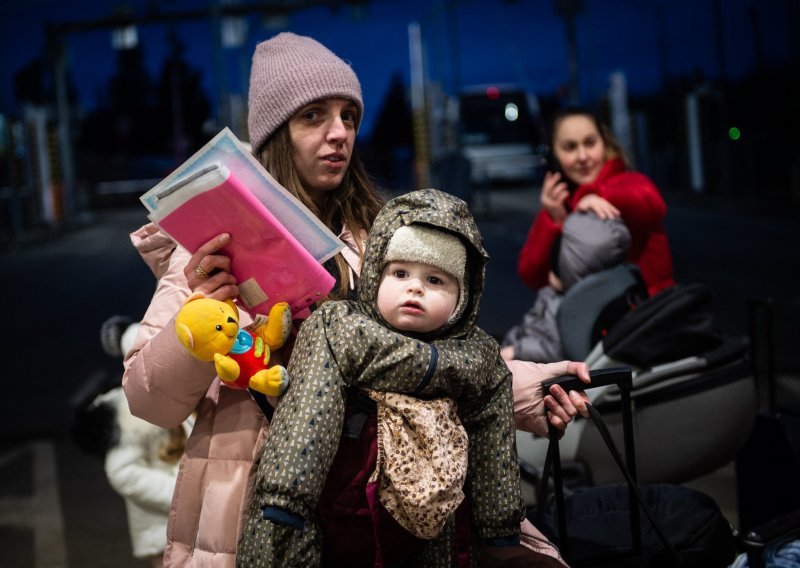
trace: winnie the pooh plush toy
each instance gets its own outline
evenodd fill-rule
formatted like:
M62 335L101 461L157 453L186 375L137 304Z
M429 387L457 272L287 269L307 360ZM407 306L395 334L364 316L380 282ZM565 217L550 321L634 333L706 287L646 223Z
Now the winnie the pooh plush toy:
M193 356L202 361L214 361L216 371L223 383L232 388L243 389L251 388L269 396L279 396L288 388L289 378L285 367L278 365L268 367L271 351L281 348L288 338L291 328L291 310L286 302L276 303L270 310L269 316L257 318L251 326L240 328L238 308L232 300L223 301L207 298L201 293L195 293L187 299L176 318L175 327L180 342Z

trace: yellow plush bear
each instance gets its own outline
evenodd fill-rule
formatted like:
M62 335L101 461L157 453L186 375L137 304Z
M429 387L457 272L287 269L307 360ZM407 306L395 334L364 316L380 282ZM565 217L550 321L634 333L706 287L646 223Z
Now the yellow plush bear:
M179 340L190 353L201 361L214 361L218 377L229 387L241 389L249 388L270 396L280 396L286 389L290 380L285 367L278 365L268 367L271 351L281 348L288 338L291 328L291 310L286 302L274 304L267 318L257 318L250 328L240 328L238 308L232 300L222 301L206 298L202 293L195 293L187 299L176 318L175 327Z

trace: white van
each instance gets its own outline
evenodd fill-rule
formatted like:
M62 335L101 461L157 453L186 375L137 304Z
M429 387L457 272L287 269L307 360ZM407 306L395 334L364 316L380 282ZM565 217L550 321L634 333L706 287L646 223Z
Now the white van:
M540 150L542 132L537 99L533 94L513 85L480 85L465 89L459 97L458 112L460 123L460 138L462 150L471 167L471 182L476 183L496 183L533 182L543 166Z

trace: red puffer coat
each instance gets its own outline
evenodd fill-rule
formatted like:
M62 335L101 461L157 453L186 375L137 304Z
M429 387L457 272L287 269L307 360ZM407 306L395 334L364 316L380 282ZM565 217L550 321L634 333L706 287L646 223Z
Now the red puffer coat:
M608 160L594 182L578 187L567 200L567 211L573 211L581 198L588 194L596 194L608 201L620 210L622 218L631 234L631 243L627 260L639 266L650 296L674 284L672 258L664 226L666 205L659 191L649 178L637 172L627 170L620 159L615 158ZM547 284L547 275L550 270L550 251L557 235L561 233L562 225L558 223L544 210L539 210L518 259L518 274L525 284L536 290Z

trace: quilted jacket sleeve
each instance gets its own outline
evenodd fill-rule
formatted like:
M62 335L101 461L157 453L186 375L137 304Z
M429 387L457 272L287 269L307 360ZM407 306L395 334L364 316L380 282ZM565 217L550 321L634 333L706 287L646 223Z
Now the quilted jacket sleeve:
M178 426L192 413L209 388L216 375L213 364L199 361L186 351L180 343L174 330L174 318L190 292L182 271L191 255L182 247L170 248L170 241L162 238L161 233L153 233L135 242L146 261L156 262L150 266L156 274L161 274L153 297L139 327L136 339L124 362L123 386L132 415L167 429Z
M525 509L521 494L519 471L516 448L513 409L512 376L506 365L498 358L494 373L497 385L491 395L473 401L467 405L460 405L459 414L469 437L469 459L466 492L470 497L470 507L473 523L477 530L479 538L490 541L518 539L521 522L524 517Z
M288 369L292 382L275 411L257 475L253 511L268 506L282 509L306 519L312 517L338 445L338 441L341 434L345 408L345 387L340 368L330 349L321 312L317 310L303 325L298 335Z
M146 264L152 271L156 278L161 278L168 270L171 256L177 245L169 236L159 230L157 226L153 223L149 223L134 231L130 236L132 243L142 257Z
M538 291L534 304L524 315L521 322L513 327L507 332L503 341L503 346L513 346L515 358L526 361L549 362L564 360L563 349L557 323L556 316L561 303L561 296L551 286L545 286Z
M347 386L433 398L445 396L458 400L464 398L476 398L494 389L495 385L490 369L496 359L499 348L495 340L480 330L467 339L449 339L424 342L393 331L357 312L347 309L344 302L335 307L329 304L318 310L327 312L326 325L336 358Z

